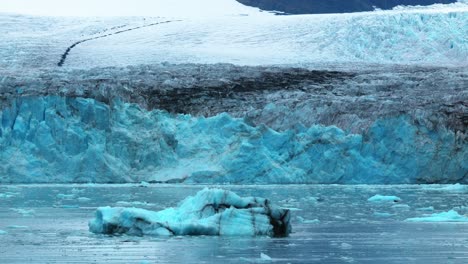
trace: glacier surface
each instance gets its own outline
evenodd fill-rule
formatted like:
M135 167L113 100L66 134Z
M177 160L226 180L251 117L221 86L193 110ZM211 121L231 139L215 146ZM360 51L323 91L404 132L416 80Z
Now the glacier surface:
M228 190L206 188L198 192L195 196L186 198L177 208L170 208L157 212L137 208L107 207L101 207L97 209L95 216L89 223L89 228L91 232L103 234L117 234L166 236L177 235L244 236L260 236L281 237L288 236L291 231L289 210L272 205L268 199L256 197L247 197L243 198Z
M259 9L246 6L234 0L199 0L195 1L191 0L102 0L98 1L90 0L71 1L53 0L3 0L0 8L0 12L4 12L48 16L84 16L88 17L135 16L142 16L155 17L159 16L174 17L204 17L223 16L246 15L268 15L267 11L261 13Z
M425 183L467 182L467 161L468 149L464 135L443 127L432 129L416 124L406 115L378 119L363 134L352 134L334 126L315 125L308 127L301 126L283 131L275 131L263 125L253 126L244 120L222 113L209 118L169 113L158 110L147 111L135 104L114 100L108 104L91 99L54 96L38 96L34 97L18 97L0 112L1 119L0 134L0 183L82 183L86 182L109 183L138 182L233 183L239 184L258 183Z
M342 14L283 16L261 15L256 11L248 16L199 16L186 18L182 16L152 17L69 18L29 16L5 14L0 15L0 23L6 25L0 28L0 66L6 69L55 67L66 50L76 42L63 66L71 68L89 68L101 66L123 66L166 62L177 63L231 63L241 65L299 65L323 63L398 64L409 65L456 66L467 65L468 57L467 34L468 4L459 3L455 5L442 5L435 8L409 8L397 10ZM80 42L95 37L92 41ZM156 24L162 21L170 23Z

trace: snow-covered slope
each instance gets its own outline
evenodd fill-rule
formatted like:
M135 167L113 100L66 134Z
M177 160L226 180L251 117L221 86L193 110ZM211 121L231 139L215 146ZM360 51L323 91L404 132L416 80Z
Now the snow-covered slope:
M155 17L157 16L170 17L203 17L233 15L253 15L268 14L265 12L261 12L256 8L245 6L234 0L98 0L100 1L92 0L2 0L0 7L0 12L5 12L34 15L57 16L143 16Z
M26 67L55 67L69 46L78 43L67 54L63 67L84 68L103 66L118 66L159 63L167 61L173 63L216 63L221 62L252 65L279 64L308 65L346 63L410 64L414 65L459 66L468 64L468 5L459 3L438 8L418 8L350 14L283 16L262 15L183 18L116 18L101 19L29 17L4 15L0 17L1 22L8 26L0 28L0 64L3 68Z

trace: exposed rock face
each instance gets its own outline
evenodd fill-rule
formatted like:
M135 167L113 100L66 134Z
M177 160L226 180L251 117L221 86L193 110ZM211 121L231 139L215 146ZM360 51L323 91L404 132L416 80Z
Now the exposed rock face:
M278 11L293 14L309 14L332 13L358 12L367 11L371 11L376 8L385 9L390 9L399 5L429 5L438 3L443 4L447 4L457 2L457 0L376 0L349 0L345 1L341 0L329 0L325 1L321 0L236 0L243 4L259 8L265 10Z
M102 207L97 209L95 218L90 221L89 226L91 232L106 234L118 234L163 236L178 235L241 236L262 236L281 237L288 236L291 231L290 218L290 211L271 204L268 199L256 197L241 197L232 192L219 189L204 189L192 197L188 197L176 208L170 208L157 212L134 208L120 208Z

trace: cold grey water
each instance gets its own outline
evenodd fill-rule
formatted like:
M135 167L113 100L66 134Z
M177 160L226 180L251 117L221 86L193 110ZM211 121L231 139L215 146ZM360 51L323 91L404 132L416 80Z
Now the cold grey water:
M262 196L283 207L291 209L293 234L285 238L253 237L210 237L204 236L186 237L112 236L92 234L88 229L88 221L92 218L97 207L106 206L138 207L157 211L168 207L177 206L178 202L206 187L193 185L2 185L0 192L0 263L266 263L270 262L281 263L468 263L468 222L409 222L405 219L455 210L462 215L468 211L468 187L461 185L357 185L353 186L333 185L298 185L220 186L244 196ZM402 200L374 201L367 200L377 194L397 197Z

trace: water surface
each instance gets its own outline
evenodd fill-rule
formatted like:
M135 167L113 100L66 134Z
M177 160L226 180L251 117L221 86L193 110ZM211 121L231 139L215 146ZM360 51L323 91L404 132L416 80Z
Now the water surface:
M2 185L0 189L0 229L8 233L0 235L0 263L263 263L271 261L261 259L261 253L269 255L274 263L468 263L468 223L413 223L403 222L407 218L456 209L461 215L468 212L468 189L447 190L442 186L401 185L395 186L285 185L249 186L222 186L239 194L268 197L275 203L293 209L293 232L288 238L246 237L141 237L96 235L88 231L87 223L98 206L135 206L157 211L175 205L186 196L194 194L206 186L154 185L145 188L134 185L26 185L8 186ZM375 194L399 196L402 202L372 203L366 200Z

